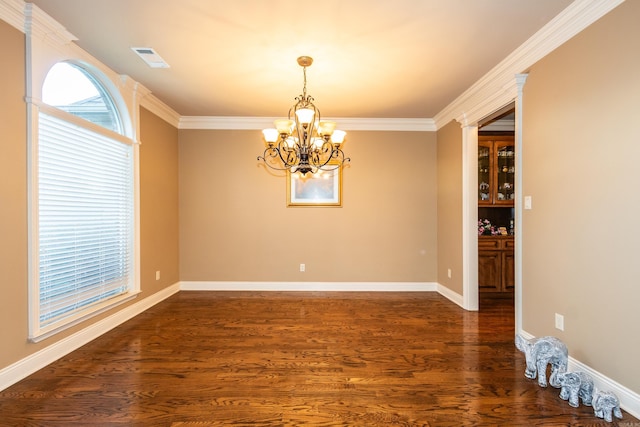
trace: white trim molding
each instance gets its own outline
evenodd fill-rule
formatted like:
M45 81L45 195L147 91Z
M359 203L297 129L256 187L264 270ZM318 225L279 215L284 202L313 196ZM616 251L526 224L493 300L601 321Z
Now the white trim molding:
M336 121L341 129L353 131L410 131L433 132L437 131L434 119L428 118L336 118L331 120Z
M516 97L517 86L514 78L516 74L525 72L535 63L577 34L623 2L625 0L576 0L519 47L435 116L435 124L438 129L455 119L461 123L474 124L487 115L512 101Z
M19 30L23 32L25 31L25 19L24 12L25 4L23 0L0 0L0 19L6 22L14 27Z
M269 127L273 127L273 121L277 119L274 117L246 117L230 116L226 117L222 116L180 116L178 129L190 129L221 130L261 130Z
M640 418L640 394L637 393L622 385L589 366L570 356L568 357L568 371L573 372L581 371L591 376L595 386L600 390L607 391L611 391L615 393L619 399L621 408L636 418ZM523 330L519 332L524 338L529 340L535 338L532 334ZM532 387L538 386L536 381L532 381ZM618 425L624 425L624 419L618 422Z
M478 160L477 156L478 144L478 126L469 126L462 123L462 156L461 160L462 180L462 221L461 225L462 231L462 266L463 270L462 277L463 291L462 308L471 311L477 311L479 307L478 268L478 236L477 232L478 216L478 206L476 189L478 184Z
M436 131L453 119L469 125L474 124L488 114L511 102L516 96L515 74L524 72L536 62L604 15L622 3L625 0L576 0L440 112L433 118L336 118L344 130L389 131ZM271 125L275 118L259 117L182 116L154 96L150 95L143 98L140 104L172 125L180 129L260 130ZM37 8L20 0L0 0L0 18L23 32L32 19L38 20L37 29L42 31L38 36L61 44L76 41L75 37L54 20L39 10L25 13L26 7Z
M436 290L438 293L460 307L464 309L464 300L463 295L458 294L458 293L453 291L445 286L438 283Z
M332 120L338 123L340 128L347 131L355 131L359 130L368 131L423 131L434 132L437 130L433 119L411 118L333 118L329 117L328 120ZM273 127L273 122L279 118L275 117L249 117L227 116L183 116L179 118L179 129L235 130L261 130L269 127Z
M109 316L63 339L0 370L0 390L3 390L86 344L125 322L140 314L179 291L181 287L176 283Z
M179 290L186 291L251 291L284 292L288 291L333 292L436 292L462 308L463 304L463 296L438 283L432 282L259 282L223 281L181 281Z
M463 304L463 296L438 283L432 282L259 282L223 281L182 281L179 288L184 291L309 291L314 292L318 291L331 292L436 292L462 308Z
M514 125L515 147L515 189L516 199L514 205L514 216L515 234L514 241L515 245L514 250L514 282L515 280L514 295L515 327L517 331L522 329L522 315L523 255L523 202L524 198L523 193L523 135L522 131L523 119L523 89L529 74L516 74L517 90L517 95L515 103L515 121Z
M464 125L473 125L487 115L512 102L516 96L517 90L516 75L525 72L535 63L623 2L625 0L576 0L457 98L433 118L335 118L342 129L348 130L387 131L436 131L452 120L456 120ZM239 130L260 130L271 125L275 118L261 117L210 117L186 116L180 118L179 129L216 129Z
M594 381L594 385L600 390L606 390L613 391L620 400L621 408L636 418L640 418L640 394L635 392L613 380L585 364L570 356L569 355L568 371L581 371L586 373L592 377ZM624 425L624 419L618 422L619 427Z
M177 112L157 98L157 97L149 92L141 98L140 105L175 127L179 128L181 117Z
M68 31L59 23L35 5L31 3L25 3L24 9L25 17L25 27L23 31L38 39L55 47L62 45L67 45L79 39Z
M287 291L309 291L314 292L318 291L357 292L430 292L437 291L439 284L432 282L254 282L232 281L182 281L180 284L180 290L187 291L278 291L282 292Z

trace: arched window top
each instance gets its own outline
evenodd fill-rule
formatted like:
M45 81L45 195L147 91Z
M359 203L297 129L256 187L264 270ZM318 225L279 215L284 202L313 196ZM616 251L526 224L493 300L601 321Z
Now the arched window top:
M112 99L106 90L93 75L83 68L68 62L59 62L50 69L44 81L42 93L43 102L123 135L123 129L119 114Z

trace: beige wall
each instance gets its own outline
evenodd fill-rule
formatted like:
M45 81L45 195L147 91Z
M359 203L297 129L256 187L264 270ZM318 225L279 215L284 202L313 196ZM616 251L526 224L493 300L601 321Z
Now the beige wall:
M141 281L146 296L179 282L178 228L178 133L177 129L145 109L141 108L140 184L141 190L140 199L141 269ZM160 280L156 280L156 271L160 271Z
M23 99L25 83L24 34L0 20L0 56L3 64L0 68L0 131L1 138L0 165L0 273L0 324L4 325L0 329L0 369L19 358L21 353L16 347L24 348L28 334L27 315L27 267L27 192L26 106Z
M462 189L463 185L462 178L462 128L458 122L452 121L437 131L437 147L438 195L437 203L438 215L438 282L461 296L463 291L462 274ZM452 270L452 277L448 279L448 269Z
M1 239L0 253L0 323L4 325L0 330L0 370L68 336L125 307L121 306L38 343L28 343L28 236L26 106L24 102L25 90L25 49L24 34L0 20L0 49L3 65L0 69L0 134L2 138L2 151L0 157L0 233ZM140 157L141 201L141 285L142 295L134 303L178 281L178 269L177 234L178 230L177 159L177 130L151 114L143 110L141 120L141 138L144 143ZM161 281L155 281L155 270L162 270Z
M640 263L638 259L640 252L640 169L637 164L640 157L640 109L640 1L627 1L532 67L524 89L523 124L523 194L532 196L532 210L523 210L523 329L536 336L556 335L567 343L571 356L635 391L640 392L638 361L640 350ZM554 312L565 315L565 332L554 329Z
M422 132L349 132L344 148L353 161L343 172L343 207L287 208L286 203L286 179L283 174L271 173L255 159L264 149L259 131L180 130L180 276L184 281L389 282L433 282L437 281L436 258L437 246L436 223L437 188L436 183L436 134ZM299 272L299 263L306 263L306 273Z

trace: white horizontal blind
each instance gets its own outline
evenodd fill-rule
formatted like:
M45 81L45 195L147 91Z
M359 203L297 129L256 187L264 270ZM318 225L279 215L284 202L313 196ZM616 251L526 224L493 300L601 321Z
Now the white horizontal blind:
M69 321L99 303L127 292L133 284L133 232L134 228L132 147L44 113L39 114L38 169L39 316L40 328Z

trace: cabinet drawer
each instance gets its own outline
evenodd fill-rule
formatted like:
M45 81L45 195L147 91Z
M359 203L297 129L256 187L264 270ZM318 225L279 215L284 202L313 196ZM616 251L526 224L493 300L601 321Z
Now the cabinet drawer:
M485 239L479 238L478 241L478 247L480 250L493 249L499 249L500 247L500 241L496 239Z
M504 244L505 249L514 249L515 245L515 244L514 240L506 240L505 239Z

